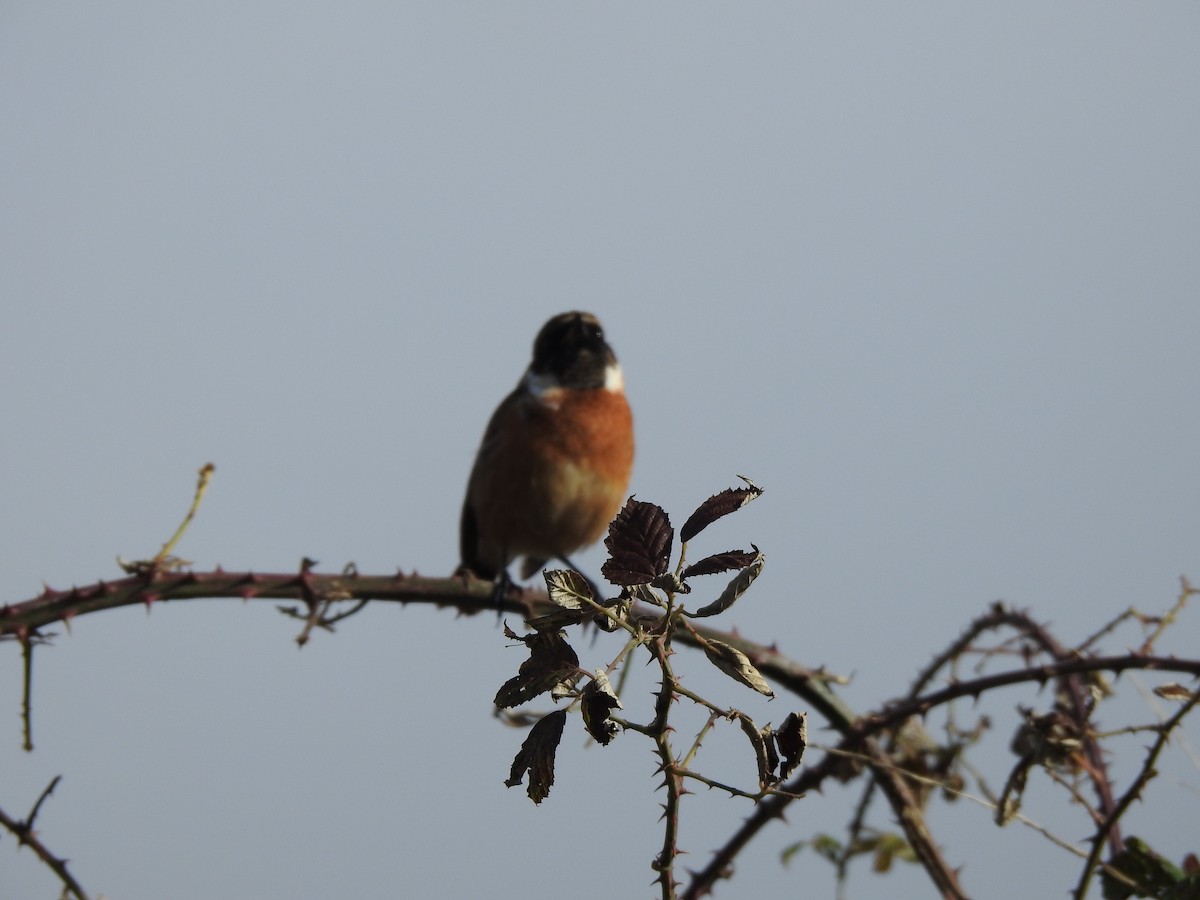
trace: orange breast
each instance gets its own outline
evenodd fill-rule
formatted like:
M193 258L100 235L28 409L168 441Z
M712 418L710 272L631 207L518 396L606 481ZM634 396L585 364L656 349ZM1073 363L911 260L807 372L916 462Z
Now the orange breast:
M518 555L546 558L569 555L598 539L620 507L629 484L634 450L631 412L623 393L601 390L550 392L539 400L524 395L503 411L506 421L496 421L492 444L472 475L471 498L477 516L480 555L502 567Z

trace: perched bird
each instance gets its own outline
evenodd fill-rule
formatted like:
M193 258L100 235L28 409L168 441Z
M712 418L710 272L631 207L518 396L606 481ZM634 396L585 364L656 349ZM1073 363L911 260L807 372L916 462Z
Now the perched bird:
M534 341L532 361L519 384L500 404L489 421L468 482L460 526L461 571L466 570L483 579L495 579L498 593L510 584L507 569L511 560L524 555L521 577L526 579L552 558L571 564L567 556L598 540L621 506L630 478L634 450L631 412L624 393L622 372L595 315L575 311L554 316L542 328Z

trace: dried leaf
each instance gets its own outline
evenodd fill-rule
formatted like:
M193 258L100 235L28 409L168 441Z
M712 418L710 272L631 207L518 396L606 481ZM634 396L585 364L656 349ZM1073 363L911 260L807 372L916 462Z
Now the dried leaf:
M745 592L762 571L765 560L763 554L755 548L755 555L750 563L739 571L727 585L725 589L717 600L689 614L695 618L711 616L726 611Z
M666 512L655 504L637 501L631 497L610 526L605 545L611 555L602 567L603 576L612 584L626 586L648 583L667 570L674 534Z
M603 669L595 669L594 678L583 689L581 697L581 710L586 730L600 745L606 745L617 735L618 727L609 717L613 709L623 708L619 699L612 688L609 678Z
M1034 758L1032 754L1028 754L1020 759L1010 774L1002 791L995 810L994 819L997 825L1002 827L1006 825L1016 816L1020 809L1023 793L1026 786L1028 776L1033 766Z
M705 640L702 644L703 650L710 661L722 671L739 682L764 695L770 697L774 695L764 678L750 662L746 655L732 646L716 640Z
M521 704L553 688L561 682L575 675L578 669L578 656L560 631L538 631L522 637L517 635L505 625L505 634L511 639L520 640L530 648L530 656L520 667L518 674L501 686L494 700L496 706L503 709Z
M790 713L784 720L780 728L775 730L774 736L783 760L778 773L781 780L787 779L791 773L800 763L807 744L807 713Z
M691 587L682 582L681 577L673 571L668 571L657 576L649 583L649 587L672 594L685 593L690 593Z
M595 600L586 579L579 573L573 570L548 570L543 573L550 601L560 607L571 610L579 610L583 608L587 599Z
M509 777L504 784L509 787L519 785L527 772L531 775L526 794L537 805L547 796L554 781L554 759L562 734L567 715L566 710L560 710L548 714L538 721L524 741L512 764Z
M750 717L739 712L737 718L742 729L750 741L755 751L760 787L764 789L774 782L774 766L770 761L770 757L775 755L773 745L768 752L768 742L770 738L769 728L765 733L757 729Z
M574 610L562 608L556 608L544 614L525 621L528 626L538 631L556 631L581 622L589 615L581 610Z
M682 573L683 579L699 575L717 574L722 572L747 567L757 556L757 547L754 552L735 550L711 555L685 568Z
M1159 697L1170 700L1181 701L1191 700L1192 692L1183 685L1176 683L1170 683L1154 687L1153 692Z
M782 779L775 775L779 762L779 756L777 752L774 732L768 725L760 729L767 757L766 763L770 779L762 783L764 788Z
M613 633L621 628L619 622L603 614L597 613L592 617L591 622L601 631L608 633Z
M747 488L730 488L710 497L695 510L685 523L680 532L680 540L687 543L708 526L718 519L738 510L762 494L763 490L747 478L739 475L738 477L747 484Z

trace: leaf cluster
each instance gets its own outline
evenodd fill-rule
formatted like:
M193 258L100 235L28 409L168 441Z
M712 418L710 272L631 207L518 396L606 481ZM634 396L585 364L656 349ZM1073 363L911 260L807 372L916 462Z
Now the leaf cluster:
M714 667L740 685L769 698L775 694L749 655L731 644L700 633L690 622L722 615L746 594L762 571L766 560L759 548L723 550L687 564L687 545L711 525L762 495L762 489L745 478L745 486L721 491L698 505L677 536L667 513L660 506L631 497L611 524L604 544L609 552L601 573L619 592L612 598L598 596L587 579L571 569L544 573L551 611L525 620L530 632L520 635L505 625L506 638L523 643L529 651L518 672L498 689L494 704L504 711L546 694L566 706L538 718L513 761L506 785L526 783L526 794L537 804L546 798L554 781L554 762L569 711L578 711L585 731L598 743L606 746L624 732L636 732L654 742L668 797L664 803L665 842L653 865L666 896L673 896L672 863L679 852L674 840L684 779L693 779L736 795L759 798L771 792L800 765L807 741L805 714L789 713L778 728L757 725L747 713L714 702L685 688L674 672L672 640L684 631ZM704 735L722 721L736 723L749 741L758 777L755 787L739 788L718 783L691 767ZM621 717L620 683L632 659L640 655L659 668L660 681L653 708L641 722ZM606 632L622 632L625 646L600 666L582 667L567 632L592 624ZM685 751L677 746L672 712L685 699L707 710L709 719ZM733 572L718 591L703 590L696 580ZM700 604L689 603L693 591L711 598Z

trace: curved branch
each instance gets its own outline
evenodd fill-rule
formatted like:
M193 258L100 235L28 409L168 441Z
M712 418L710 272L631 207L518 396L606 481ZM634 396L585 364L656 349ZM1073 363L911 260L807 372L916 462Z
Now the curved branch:
M69 625L76 617L108 609L173 601L226 598L294 600L309 605L314 597L319 600L357 599L402 602L427 602L453 607L468 613L495 609L492 582L457 578L428 578L399 572L390 576L360 575L356 572L333 575L313 573L306 564L299 572L269 574L215 571L203 572L152 569L144 573L67 590L46 589L36 598L0 606L0 636L24 637L38 629L60 621ZM527 611L528 604L510 595L503 604L505 609Z
M1200 678L1200 659L1190 660L1167 657L1150 657L1134 653L1118 656L1066 659L1059 662L1043 664L994 674L956 683L945 688L904 701L886 705L880 713L868 717L859 724L858 728L865 737L897 727L910 716L923 715L933 708L955 699L978 696L992 689L1028 682L1044 683L1062 676L1106 671L1118 673L1128 670L1146 670L1184 673Z
M1098 799L1100 814L1111 817L1115 805L1105 757L1088 724L1094 702L1090 690L1075 673L1065 673L1058 681L1061 693L1065 699L1060 704L1065 707L1078 730L1085 758L1088 762L1086 769ZM1025 612L1010 610L998 602L982 621L994 620L994 627L1007 626L1034 642L1057 663L1081 656L1079 652L1064 647L1039 623L1035 621ZM1120 832L1115 826L1108 832L1114 852L1120 852L1123 843Z

